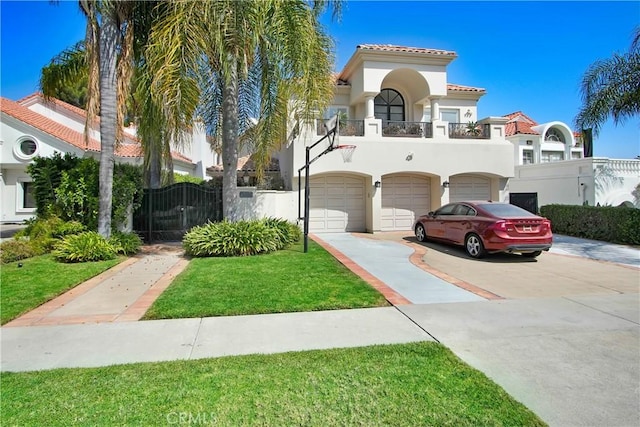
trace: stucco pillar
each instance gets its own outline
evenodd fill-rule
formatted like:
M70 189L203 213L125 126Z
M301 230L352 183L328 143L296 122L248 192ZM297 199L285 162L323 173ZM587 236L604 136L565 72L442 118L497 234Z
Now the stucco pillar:
M366 96L365 101L366 107L365 118L370 119L374 118L374 101L375 97L373 96Z
M381 221L382 199L382 187L375 187L375 182L381 182L383 178L379 177L372 177L370 187L371 191L370 195L371 211L370 209L371 217L371 223L370 232L379 232L381 229Z
M431 122L436 121L440 119L439 112L439 98L431 98Z

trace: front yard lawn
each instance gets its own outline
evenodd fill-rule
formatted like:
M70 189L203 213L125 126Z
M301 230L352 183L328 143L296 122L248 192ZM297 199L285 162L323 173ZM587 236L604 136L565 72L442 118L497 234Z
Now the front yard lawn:
M219 258L193 258L187 267L155 302L145 315L144 319L154 319L221 316L341 309L384 306L389 305L383 296L341 264L331 255L314 242L310 240L308 253L303 253L301 242L288 249L258 256Z
M70 369L22 373L0 373L2 385L1 409L3 425L36 425L59 426L88 425L249 425L276 426L294 425L317 426L349 425L436 426L544 426L539 418L480 372L468 366L442 345L431 342L266 355L258 355L160 363L133 364L100 368Z
M64 292L114 266L127 258L121 257L111 260L96 262L76 263L68 264L56 262L51 255L47 254L7 264L3 264L0 268L0 318L2 325L17 317L60 295Z

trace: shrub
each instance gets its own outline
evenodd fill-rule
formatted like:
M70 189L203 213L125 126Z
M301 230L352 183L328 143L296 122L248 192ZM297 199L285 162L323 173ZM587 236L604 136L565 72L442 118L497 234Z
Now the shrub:
M266 226L275 230L277 236L281 243L281 246L277 249L281 249L290 245L291 244L299 241L301 236L301 232L298 226L284 219L278 218L267 218L262 220Z
M541 215L551 220L553 232L578 237L617 243L636 245L640 244L640 209L620 207L604 207L561 205L547 205L541 207Z
M57 244L52 254L56 260L69 263L74 262L99 261L116 258L116 251L109 242L96 232L83 232L83 233L67 236Z
M116 253L124 255L132 255L138 252L142 244L142 241L139 236L135 233L130 233L114 232L109 240Z
M184 237L183 246L187 255L199 257L214 256L244 256L275 251L281 247L280 239L276 230L266 225L264 221L241 221L232 223L227 221L215 223L210 223L192 228Z
M28 241L24 240L8 240L0 244L0 263L4 264L24 259L29 258L35 255L33 250L31 246Z
M86 231L86 227L82 223L78 221L70 221L68 222L63 222L59 225L54 228L52 232L52 237L60 239L68 235L79 234Z

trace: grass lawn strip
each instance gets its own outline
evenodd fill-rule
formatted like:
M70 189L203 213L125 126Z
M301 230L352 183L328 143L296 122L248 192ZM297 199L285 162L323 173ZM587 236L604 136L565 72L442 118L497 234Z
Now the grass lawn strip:
M145 315L144 319L156 319L240 315L293 312L387 306L388 304L382 295L340 263L331 255L314 242L309 242L309 252L304 254L301 242L289 249L259 256L220 258L193 258L186 269L175 279L171 285L154 303Z
M133 364L101 368L69 369L23 373L1 373L2 393L1 408L3 424L61 426L86 425L162 425L183 423L226 426L249 425L279 426L288 425L323 426L331 425L456 426L535 426L544 424L539 418L480 372L469 367L444 346L430 342L266 355L258 355L161 363Z
M0 322L4 324L54 298L83 282L95 276L125 260L125 257L119 257L113 260L94 262L68 264L56 262L51 255L43 255L11 263L3 264L0 268Z

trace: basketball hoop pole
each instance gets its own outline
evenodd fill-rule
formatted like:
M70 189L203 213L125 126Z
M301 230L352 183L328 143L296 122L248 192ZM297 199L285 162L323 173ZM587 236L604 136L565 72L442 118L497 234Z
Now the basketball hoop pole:
M328 129L327 133L319 140L310 146L306 147L305 160L305 166L299 169L298 171L299 215L300 220L300 185L301 173L304 169L305 175L305 188L304 221L304 253L308 252L309 217L310 203L310 197L309 193L310 189L309 180L309 168L311 163L312 163L325 154L333 150L335 138L338 131L338 122L336 115L335 125L332 129ZM330 139L330 143L328 147L314 158L310 160L310 151L325 139Z

